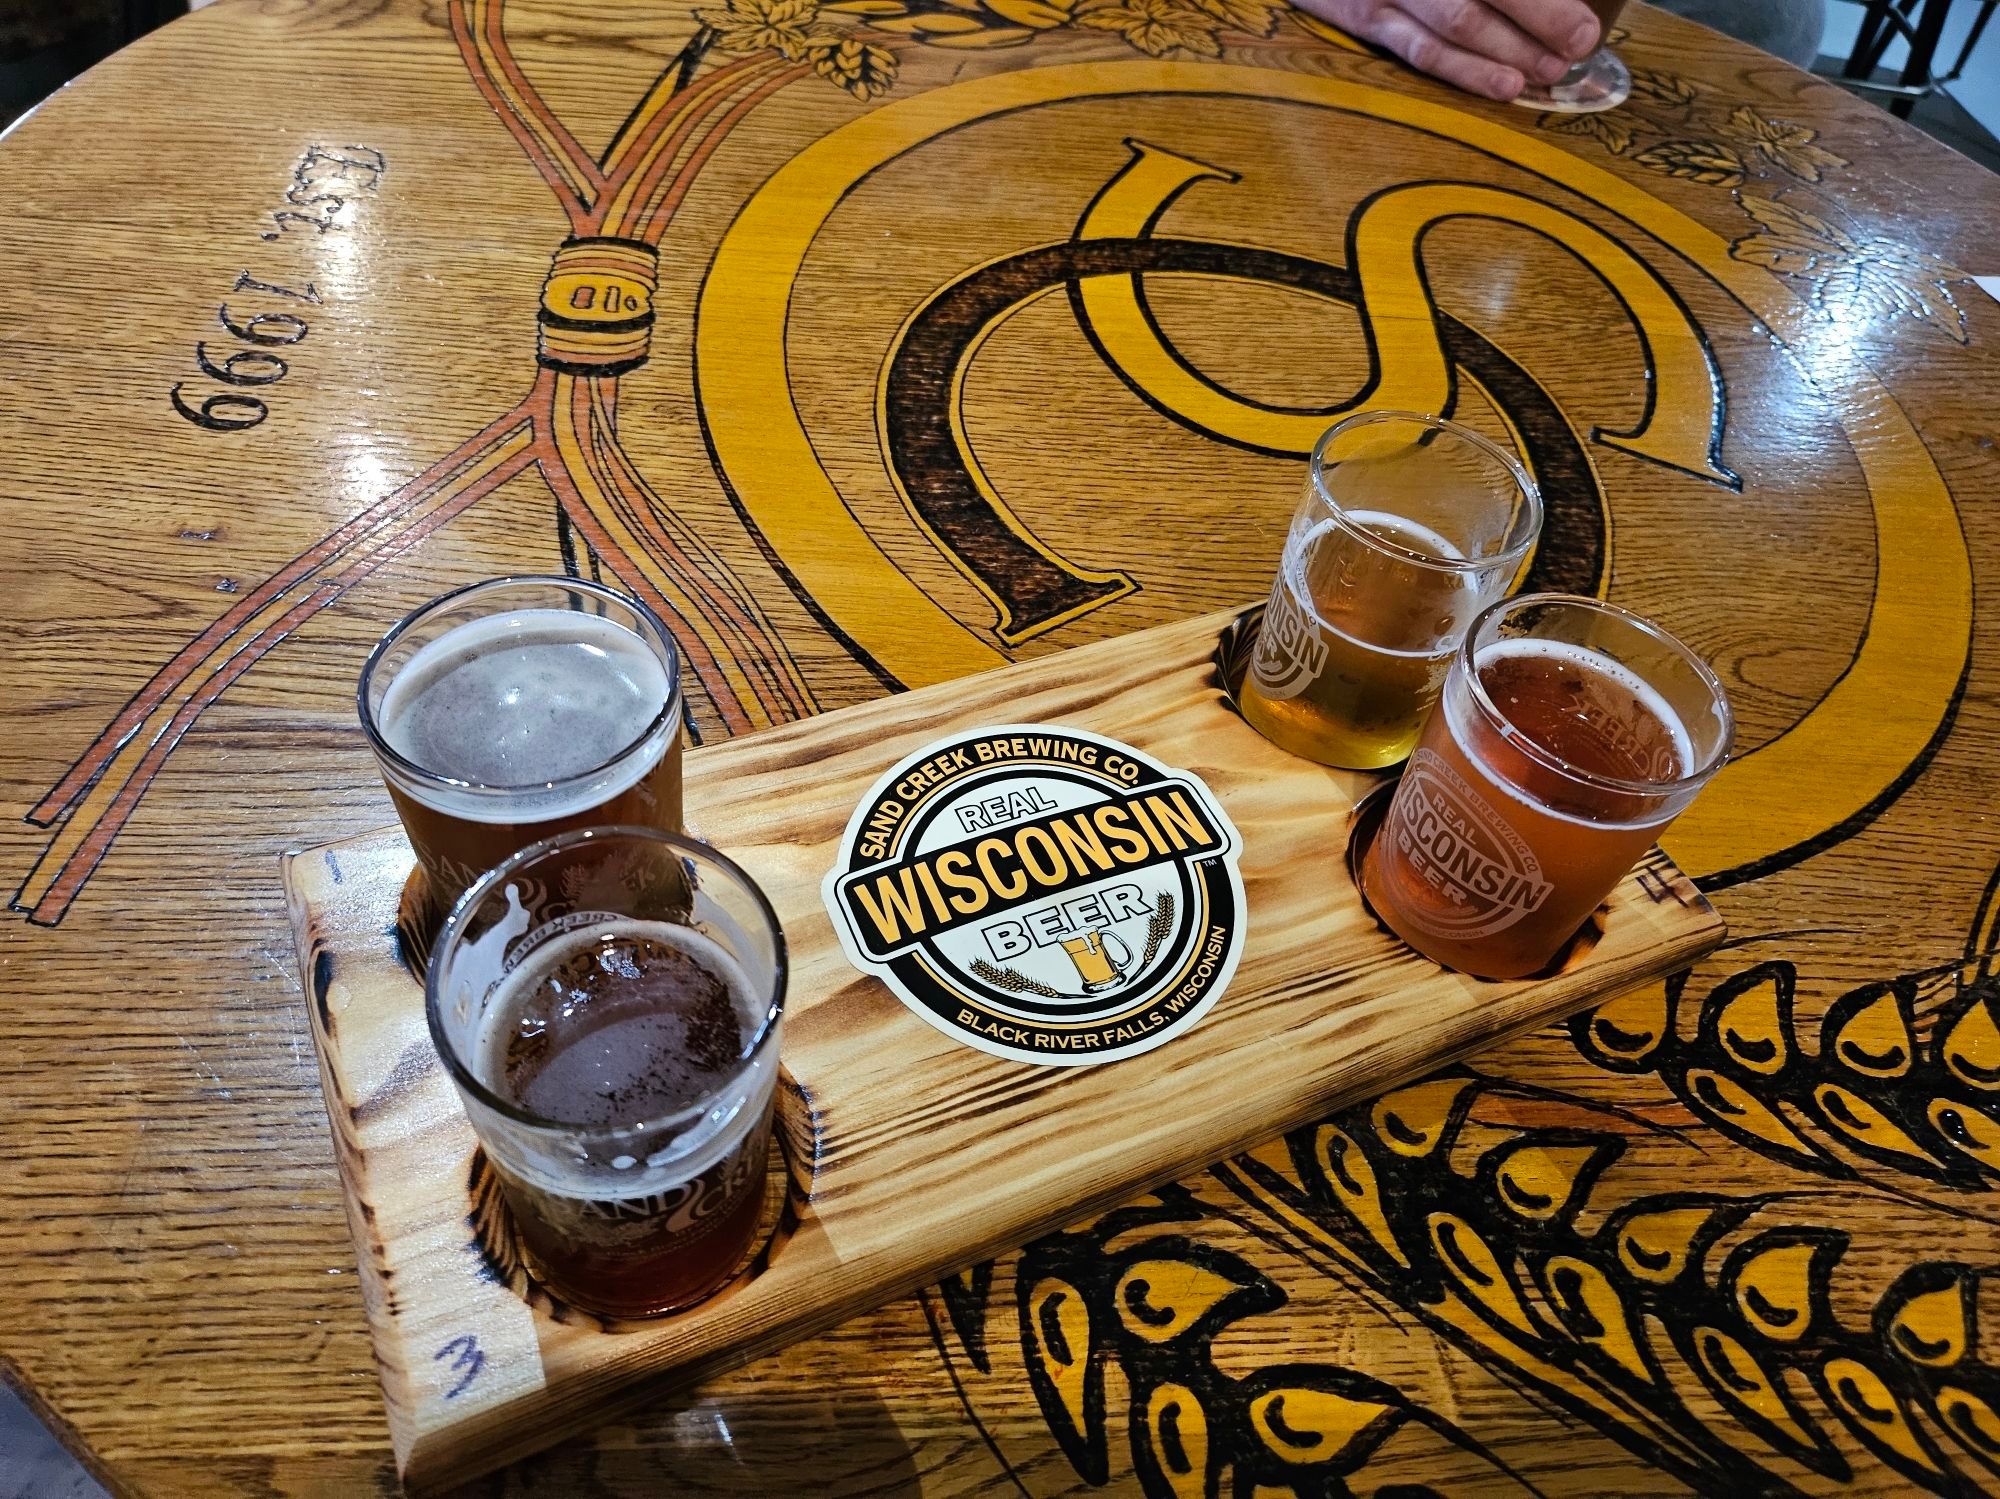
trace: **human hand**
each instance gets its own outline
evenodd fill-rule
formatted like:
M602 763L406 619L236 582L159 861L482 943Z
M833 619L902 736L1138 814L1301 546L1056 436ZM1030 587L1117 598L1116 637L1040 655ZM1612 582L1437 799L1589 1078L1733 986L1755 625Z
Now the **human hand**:
M1355 36L1388 49L1415 68L1475 94L1501 101L1513 100L1530 83L1554 83L1574 63L1590 55L1599 46L1601 29L1593 13L1579 0L1295 0L1303 8Z

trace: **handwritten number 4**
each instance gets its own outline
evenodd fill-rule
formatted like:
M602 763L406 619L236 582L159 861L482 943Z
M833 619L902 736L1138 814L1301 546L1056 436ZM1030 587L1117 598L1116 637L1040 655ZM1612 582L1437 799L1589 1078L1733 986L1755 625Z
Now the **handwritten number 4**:
M433 1355L434 1362L442 1362L448 1358L452 1359L451 1372L461 1373L458 1382L446 1392L444 1399L450 1400L461 1394L476 1380L485 1363L485 1356L473 1335L461 1335L448 1342Z

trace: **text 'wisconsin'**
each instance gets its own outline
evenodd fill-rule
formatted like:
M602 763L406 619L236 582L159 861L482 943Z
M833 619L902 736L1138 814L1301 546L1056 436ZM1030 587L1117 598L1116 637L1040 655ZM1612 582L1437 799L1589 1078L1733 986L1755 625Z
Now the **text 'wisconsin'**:
M1119 873L1174 859L1197 859L1222 852L1228 844L1197 798L1171 783L1036 820L862 873L843 883L842 895L869 950L881 955L951 929L984 914Z

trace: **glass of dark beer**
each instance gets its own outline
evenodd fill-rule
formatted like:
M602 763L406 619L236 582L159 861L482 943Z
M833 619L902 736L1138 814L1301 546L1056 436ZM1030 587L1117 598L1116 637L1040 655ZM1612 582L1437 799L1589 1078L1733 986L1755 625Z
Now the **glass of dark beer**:
M636 600L594 582L564 577L523 576L490 580L455 591L418 608L386 633L363 667L358 690L359 716L423 873L432 917L439 919L474 880L522 847L565 829L602 824L638 824L676 832L682 827L682 699L676 642L655 614Z
M1608 46L1608 34L1625 6L1627 0L1583 0L1600 22L1600 46L1589 56L1574 65L1560 78L1550 85L1530 84L1513 102L1545 112L1584 113L1606 110L1624 103L1629 96L1632 82L1628 68Z
M1310 460L1304 497L1295 513L1239 701L1246 720L1280 748L1328 766L1379 769L1406 758L1442 685L1454 649L1482 607L1507 592L1539 533L1543 513L1538 488L1518 461L1484 436L1453 422L1414 413L1380 411L1348 417L1322 436Z
M1479 616L1453 660L1442 695L1362 864L1363 889L1378 916L1405 942L1442 964L1488 979L1525 976L1543 969L1657 837L1722 767L1733 739L1733 715L1720 681L1700 657L1656 624L1615 605L1580 596L1537 594L1501 602Z
M611 827L568 831L522 850L476 882L448 919L429 970L426 999L431 1036L501 1183L528 1267L553 1293L581 1309L616 1318L647 1317L688 1306L720 1288L747 1260L762 1214L788 964L783 933L767 898L737 865L698 841L644 827Z

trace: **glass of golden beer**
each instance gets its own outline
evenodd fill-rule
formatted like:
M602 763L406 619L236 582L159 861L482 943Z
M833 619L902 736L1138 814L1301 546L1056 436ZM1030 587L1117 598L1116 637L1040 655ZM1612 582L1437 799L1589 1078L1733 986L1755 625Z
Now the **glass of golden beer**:
M1626 102L1633 84L1628 68L1607 44L1608 33L1625 6L1626 0L1583 0L1599 20L1600 46L1589 56L1572 66L1561 78L1548 85L1531 84L1512 102L1545 112L1583 113L1607 110Z
M1364 892L1379 917L1409 945L1442 964L1483 978L1517 978L1543 969L1650 846L1724 764L1734 733L1733 714L1720 681L1700 657L1657 625L1620 607L1585 597L1537 593L1498 603L1479 617L1454 657L1442 695L1361 866Z
M782 929L765 895L737 865L701 843L647 827L578 829L532 845L480 879L451 914L427 977L429 1031L505 1195L520 1248L537 1278L565 1302L602 1315L637 1318L690 1305L732 1278L747 1260L763 1213L788 964Z
M475 878L521 848L564 829L617 822L679 831L682 817L682 699L676 642L656 615L637 600L597 583L565 577L524 576L489 580L447 594L413 611L385 634L362 668L358 712L390 795L423 870L431 916L440 918Z
M1240 700L1245 719L1279 747L1325 765L1376 770L1408 756L1462 635L1480 609L1506 593L1539 533L1543 511L1537 488L1519 462L1485 437L1446 420L1407 413L1381 412L1348 418L1322 436L1310 461L1305 495L1293 519Z

